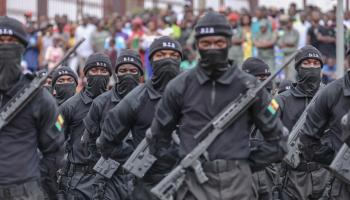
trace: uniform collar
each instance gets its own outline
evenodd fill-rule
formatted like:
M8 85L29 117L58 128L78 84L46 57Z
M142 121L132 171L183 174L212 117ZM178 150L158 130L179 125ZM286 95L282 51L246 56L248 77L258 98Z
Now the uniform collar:
M297 83L293 83L291 89L291 93L294 97L301 98L313 98L314 95L304 94L306 93L299 88ZM321 83L319 87L318 91L319 90L323 87Z
M117 93L116 89L116 85L111 89L112 91L111 90L112 93L111 98L111 102L116 102L114 103L120 102L121 98L120 97Z
M84 103L84 104L88 104L92 102L93 100L87 93L87 92L84 88L84 91L80 92L80 96L82 100Z
M344 96L350 96L350 71L347 71L345 75L344 74L343 89Z
M233 63L233 64L229 66L227 71L215 81L225 85L227 85L231 84L233 79L236 75L237 71L238 71L236 63ZM200 84L202 85L208 81L210 81L211 80L209 76L205 73L204 69L198 65L197 65L195 71L196 76Z
M154 88L152 84L152 81L151 80L147 80L149 81L145 81L147 82L145 83L147 91L149 95L150 99L155 100L153 99L158 99L162 97L160 93L156 90Z

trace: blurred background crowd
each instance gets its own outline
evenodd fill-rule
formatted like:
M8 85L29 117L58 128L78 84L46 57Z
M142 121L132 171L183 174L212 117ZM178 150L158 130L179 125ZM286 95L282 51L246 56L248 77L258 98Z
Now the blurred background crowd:
M83 76L82 69L84 61L92 52L104 52L109 55L114 65L117 56L121 49L130 48L139 52L143 60L146 80L152 75L152 69L147 59L148 50L151 43L155 38L166 35L178 40L182 46L185 55L181 64L181 69L185 71L196 66L197 62L197 55L194 42L194 29L196 22L203 13L214 8L205 8L195 11L189 4L184 5L181 13L175 11L170 3L163 9L143 9L136 13L121 15L115 12L110 15L101 18L90 15L82 14L79 20L70 20L67 15L56 15L51 19L44 17L34 20L32 11L27 11L23 14L25 26L28 33L30 42L23 58L22 64L26 71L35 72L44 68L51 69L63 56L66 50L74 45L76 41L83 37L87 39L78 49L74 57L70 59L68 65L77 72L82 80ZM258 6L254 12L247 9L235 9L234 5L227 5L219 7L219 12L224 13L231 24L234 34L232 38L232 46L229 53L230 58L240 65L246 58L253 56L261 58L270 66L270 70L274 71L293 51L307 44L311 44L320 50L324 57L323 82L327 83L335 79L336 68L335 64L336 50L336 12L335 8L325 11L316 6L308 5L301 9L295 3L291 3L287 9L282 9L275 7ZM350 43L350 12L344 12L345 44ZM280 79L294 79L295 73L293 67L291 67L280 75Z

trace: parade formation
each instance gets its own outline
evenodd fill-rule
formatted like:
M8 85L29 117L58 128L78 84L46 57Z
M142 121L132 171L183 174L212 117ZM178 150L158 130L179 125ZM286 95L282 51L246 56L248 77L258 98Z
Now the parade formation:
M350 130L350 75L347 70L343 76L331 81L324 82L323 69L326 65L322 48L311 43L298 48L288 43L298 42L298 34L292 27L292 19L282 19L286 24L286 34L280 38L268 31L269 22L264 19L260 21L260 31L252 41L260 55L243 59L233 59L241 47L238 40L246 33L234 29L230 19L219 12L209 11L204 13L195 24L192 35L196 65L188 70L183 70L183 59L191 56L179 41L167 35L152 38L146 55L127 47L118 51L115 59L103 52L90 53L83 61L83 67L80 71L71 67L69 62L79 49L85 48L86 38L79 40L55 63L36 73L23 73L21 62L26 48L30 42L22 23L12 17L0 16L0 200L199 200L350 200L350 194ZM283 62L279 65L273 65L274 51L268 40L278 41L285 50ZM281 82L281 74L285 74L292 82ZM346 54L346 60L350 61L350 48ZM318 15L312 14L313 19L317 20ZM145 75L151 71L152 76Z

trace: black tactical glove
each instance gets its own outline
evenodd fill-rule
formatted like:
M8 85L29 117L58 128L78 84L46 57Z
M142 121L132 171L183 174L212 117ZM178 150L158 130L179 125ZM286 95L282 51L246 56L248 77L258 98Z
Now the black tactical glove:
M329 165L332 161L334 156L334 150L330 147L321 143L321 141L305 134L301 134L300 139L301 144L300 144L299 148L301 152L302 156L306 161L313 162L317 162L323 164Z
M96 145L98 152L100 152L102 156L104 159L108 159L111 155L114 149L114 146L116 146L105 141L99 137L98 137L96 141Z

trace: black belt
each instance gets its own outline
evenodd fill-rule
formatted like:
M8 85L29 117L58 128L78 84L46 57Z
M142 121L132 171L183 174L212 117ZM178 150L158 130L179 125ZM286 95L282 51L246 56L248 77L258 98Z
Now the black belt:
M203 170L206 172L220 173L223 172L229 171L233 169L237 168L240 163L247 163L247 161L243 160L225 160L217 159L219 160L207 161L202 163Z
M93 169L93 165L85 164L76 164L70 163L69 166L69 171L74 172L84 172L84 173L86 172L94 174L96 172Z
M320 164L313 162L302 162L297 166L298 167L292 170L299 171L310 172L318 170L322 168Z

